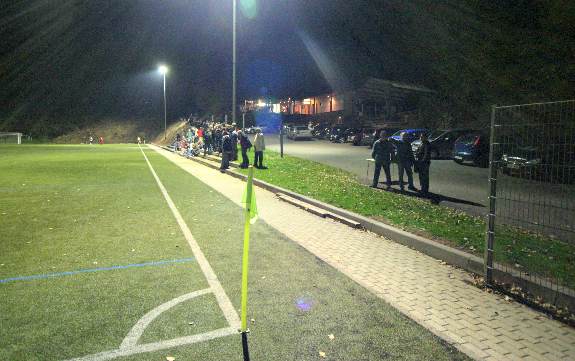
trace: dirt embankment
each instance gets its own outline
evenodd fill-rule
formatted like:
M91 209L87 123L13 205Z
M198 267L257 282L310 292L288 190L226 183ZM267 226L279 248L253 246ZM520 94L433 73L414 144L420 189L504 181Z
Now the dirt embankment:
M168 145L172 143L176 137L176 134L185 135L189 127L188 123L184 121L180 121L173 123L167 128L165 136L163 131L157 133L155 137L151 138L153 143L161 145Z
M87 142L91 135L96 143L99 137L103 137L105 143L135 143L138 137L146 139L147 142L161 138L163 139L163 124L159 125L152 121L140 120L115 120L111 119L98 121L53 139L53 142L58 143L78 144ZM168 133L175 126L182 127L179 124L184 122L178 122L171 125L168 129Z

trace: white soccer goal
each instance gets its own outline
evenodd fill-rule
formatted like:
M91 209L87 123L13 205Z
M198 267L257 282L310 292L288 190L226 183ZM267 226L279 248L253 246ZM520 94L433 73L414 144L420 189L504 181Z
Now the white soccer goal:
M22 137L22 133L12 132L0 132L0 144L2 143L6 143L21 144Z

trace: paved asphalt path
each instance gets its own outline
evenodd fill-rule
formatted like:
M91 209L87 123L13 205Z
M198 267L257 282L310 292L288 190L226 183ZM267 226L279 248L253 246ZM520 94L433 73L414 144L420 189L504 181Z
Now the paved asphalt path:
M464 210L469 213L476 215L485 215L487 211L488 169L471 166L457 164L451 160L433 160L430 169L430 192L435 193L440 204ZM374 167L372 163L368 166L366 159L371 158L371 150L366 146L353 146L349 144L340 144L322 140L300 140L296 141L284 139L284 153L302 158L319 162L343 169L355 174L362 183L371 184ZM270 149L279 152L279 139L277 135L266 135L266 146ZM394 163L392 171L393 188L399 190L398 183L397 167ZM382 169L380 180L380 186L384 186L385 176ZM418 175L414 174L414 185L419 189ZM408 177L404 176L404 180L406 183Z

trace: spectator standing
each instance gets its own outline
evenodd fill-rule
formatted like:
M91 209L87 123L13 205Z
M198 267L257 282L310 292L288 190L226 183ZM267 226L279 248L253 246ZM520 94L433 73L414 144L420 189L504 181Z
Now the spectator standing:
M421 189L421 195L427 195L429 191L429 172L431 160L431 154L430 143L427 134L424 133L420 135L421 145L418 150L416 155L417 157L417 168L419 176L419 180Z
M247 153L248 151L252 146L252 145L248 137L244 132L238 130L238 134L239 138L242 157L242 162L240 166L240 168L248 168L249 164L249 158Z
M227 132L228 131L224 131L223 133L222 140L222 159L220 168L221 172L224 172L224 170L229 168L229 163L232 151L232 145L231 138Z
M99 138L99 143L100 145L104 144L104 139L101 135Z
M238 134L238 130L236 129L235 128L229 136L231 141L232 150L231 148L231 159L232 161L236 161L238 157L237 156L237 150Z
M210 129L211 128L206 128L205 132L204 133L204 155L205 157L207 153L210 153L211 155L212 139L212 133Z
M408 181L408 189L415 191L417 190L413 183L413 176L412 167L415 160L411 146L411 143L407 139L407 135L404 131L401 135L401 140L397 141L390 138L396 146L398 159L398 165L399 181L400 189L404 191L404 182L403 177L404 171L407 175Z
M214 142L214 146L216 151L221 154L222 152L222 131L220 127L218 126L215 131L213 135Z
M254 149L255 153L254 160L254 167L261 169L266 169L268 168L263 166L263 153L265 149L265 141L264 136L260 129L259 128L256 130L256 134L254 140Z
M386 176L386 180L387 190L391 189L391 178L390 167L392 156L394 152L393 146L389 140L385 131L381 131L378 138L373 145L372 157L375 161L375 165L374 174L372 185L373 188L377 188L379 181L379 179L382 166Z
M93 136L90 136L89 139L89 144L93 144Z

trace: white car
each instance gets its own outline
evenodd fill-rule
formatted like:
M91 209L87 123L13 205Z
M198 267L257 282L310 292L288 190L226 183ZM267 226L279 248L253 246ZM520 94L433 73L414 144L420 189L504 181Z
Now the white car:
M288 138L291 139L295 140L300 139L311 139L312 137L312 133L310 129L306 126L291 126L288 131Z

